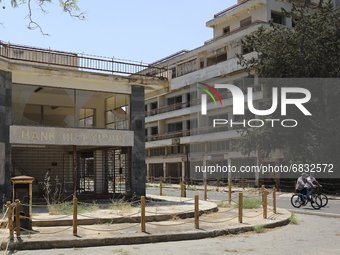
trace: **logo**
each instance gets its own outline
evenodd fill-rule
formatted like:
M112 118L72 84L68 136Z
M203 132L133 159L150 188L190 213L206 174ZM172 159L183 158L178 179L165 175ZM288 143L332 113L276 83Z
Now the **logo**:
M311 98L311 94L309 90L303 88L293 87L281 87L281 116L287 116L287 105L294 105L306 116L312 115L305 107L303 104L307 103ZM242 90L238 87L234 85L230 84L215 84L215 89L227 89L231 92L232 96L233 115L245 115L245 96ZM272 105L269 109L263 110L255 109L253 102L253 94L252 87L247 87L247 101L248 109L252 114L260 116L264 116L269 115L275 112L277 108L279 96L278 95L278 88L273 86L272 91ZM202 94L201 103L201 115L207 115L207 98L206 94ZM248 126L252 127L260 127L264 125L264 121L256 118L248 121ZM285 127L294 127L297 125L297 121L293 119L287 119L280 122ZM233 124L232 120L228 121L223 119L214 119L213 126L220 124L224 125L230 122L230 126L234 125ZM287 94L292 94L290 93L295 93L304 94L306 97L298 98L287 98ZM214 88L209 85L203 83L199 83L207 87L216 94L219 100L222 107L222 102L220 97ZM216 106L216 101L212 94L208 90L198 87L200 89L204 91L211 96ZM272 122L272 127L274 127L274 121L281 121L277 119L268 119L266 121ZM234 122L234 124L241 124L246 125L246 120L243 120L243 122ZM288 121L296 124L294 125L285 125L284 123ZM252 125L253 122L261 123L257 126Z
M202 115L206 115L207 111L207 96L206 94L202 94L201 102L202 109L201 107ZM215 89L211 86L207 84L199 82L199 84L201 84L205 86L213 92L217 97L218 98L221 105L222 107L222 101L219 95ZM202 90L208 94L213 100L215 105L217 106L216 100L215 99L213 95L206 89L199 87L197 87L197 88Z

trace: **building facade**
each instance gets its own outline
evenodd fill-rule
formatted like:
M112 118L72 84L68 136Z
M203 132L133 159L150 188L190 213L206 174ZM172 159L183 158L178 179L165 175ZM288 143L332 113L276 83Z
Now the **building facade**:
M25 175L34 177L33 188L33 199L43 199L49 186L50 194L62 192L64 196L76 193L79 197L86 194L86 198L140 195L145 195L145 158L144 103L149 94L158 94L168 90L167 70L162 68L152 68L131 62L121 62L110 59L10 44L1 43L0 48L0 205L11 198L11 177Z
M292 1L258 0L239 0L237 4L226 9L214 15L214 18L206 22L206 26L213 29L213 38L205 42L202 46L192 50L183 50L154 63L159 66L168 66L171 71L171 92L146 101L145 109L146 113L146 152L147 176L168 178L169 176L177 178L190 177L198 179L209 178L241 178L240 174L216 174L197 173L193 166L198 165L218 165L244 166L259 165L264 161L270 165L278 165L284 156L278 151L274 151L269 159L262 159L260 151L255 151L249 156L242 155L233 145L233 141L241 137L233 127L227 125L223 127L213 127L209 118L218 119L237 120L239 121L253 119L257 117L246 110L243 120L233 115L231 94L223 92L219 93L224 106L227 106L227 111L215 109L208 112L207 116L195 113L194 109L200 103L200 99L203 92L201 90L193 91L192 87L203 83L212 86L216 84L232 84L242 89L245 94L248 88L252 87L254 106L257 110L265 97L266 92L261 84L259 84L257 75L253 72L254 78L250 79L247 72L238 64L237 53L242 55L247 59L256 56L256 52L242 47L241 42L243 37L255 31L261 26L270 29L268 21L272 19L276 23L293 29L294 24L290 18L283 17L280 13L281 8L290 9ZM259 174L254 174L252 178L259 179ZM213 100L208 101L208 105L214 105ZM190 164L187 164L187 152L189 156ZM335 6L339 6L339 2L335 2ZM279 178L277 174L272 178Z

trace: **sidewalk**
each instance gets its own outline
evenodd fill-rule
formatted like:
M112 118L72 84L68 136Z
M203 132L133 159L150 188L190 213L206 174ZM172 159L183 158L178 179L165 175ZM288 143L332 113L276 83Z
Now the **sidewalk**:
M199 219L199 229L195 229L194 218L181 219L173 214L185 213L189 210L193 211L194 207L194 201L186 199L186 204L177 206L177 208L172 205L163 207L163 212L172 210L171 213L166 213L170 220L164 221L160 221L159 216L161 211L157 210L157 217L155 208L146 207L147 215L153 218L153 222L146 222L146 232L141 232L141 226L140 221L137 217L135 223L96 224L91 226L85 225L78 225L78 229L77 236L73 236L73 232L72 226L38 227L33 227L34 231L30 234L24 231L21 234L21 238L16 238L8 244L10 250L46 249L57 248L84 247L111 245L134 244L157 242L185 240L198 239L248 231L251 231L254 226L259 225L264 225L267 227L272 227L281 226L287 224L291 213L283 209L277 209L276 215L271 211L271 207L268 207L268 218L263 220L262 209L243 209L243 223L238 223L238 208L220 208L219 212L210 213L201 215ZM217 207L215 203L200 200L199 204L200 210L204 208L212 210ZM169 197L151 196L160 199L164 199L169 202L179 202L185 199L176 197ZM0 237L4 234L8 236L8 230L0 229ZM7 243L7 239L1 246L6 247ZM100 215L95 213L95 215L98 219Z

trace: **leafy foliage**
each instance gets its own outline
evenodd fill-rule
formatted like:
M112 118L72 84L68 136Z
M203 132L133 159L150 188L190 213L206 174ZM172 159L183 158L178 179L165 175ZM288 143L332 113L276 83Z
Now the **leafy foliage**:
M243 138L238 141L237 148L241 150L243 154L249 154L255 150L261 150L263 158L268 158L275 149L280 149L284 154L284 162L295 163L334 163L338 161L340 138L339 132L340 126L340 118L338 112L340 108L340 83L334 78L340 78L340 14L339 9L335 9L331 1L326 2L320 1L316 7L307 1L302 4L292 3L292 10L281 10L281 14L293 20L294 28L276 24L271 21L267 27L262 26L252 34L246 36L242 42L243 47L253 48L258 56L248 59L238 54L239 64L249 72L254 69L260 78L300 78L304 79L294 79L294 84L290 83L291 79L282 79L281 85L275 84L275 87L298 87L302 84L309 84L305 87L311 92L312 98L305 106L311 112L313 116L306 116L296 109L287 109L287 119L294 119L298 121L298 126L292 129L283 127L279 125L272 127L269 121L263 127L254 129L244 128L238 130ZM270 116L267 116L263 119L282 119L280 108ZM271 93L273 85L269 82L263 85L265 94ZM269 109L273 103L271 99L263 104L262 109ZM316 79L314 78L332 78L330 79Z
M37 29L44 35L49 35L45 33L44 34L42 27L36 22L32 19L33 12L32 11L35 3L35 5L37 5L40 10L41 11L46 14L48 13L46 6L48 4L53 4L57 1L63 12L67 13L72 17L79 18L77 19L84 20L85 18L84 13L80 12L81 11L79 7L78 6L77 0L60 0L56 1L50 0L37 0L32 2L32 0L11 0L11 5L13 8L17 8L21 5L26 5L28 9L28 13L27 17L29 20L29 24L28 22L27 28L32 30ZM6 6L2 6L3 9L6 9ZM5 1L1 0L0 1L0 3Z

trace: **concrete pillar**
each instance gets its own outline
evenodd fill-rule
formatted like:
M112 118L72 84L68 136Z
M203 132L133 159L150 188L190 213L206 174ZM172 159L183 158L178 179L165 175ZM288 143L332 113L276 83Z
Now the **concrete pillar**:
M12 122L12 72L0 71L0 208L2 208L2 205L6 203L6 201L12 200L11 193L11 180L10 182L11 174L11 170L12 156L11 145L9 142L10 133L9 129Z
M131 172L130 193L127 189L127 195L130 196L134 195L141 196L145 196L146 192L145 187L146 189L145 181L146 183L145 158L145 116L144 112L145 108L145 92L143 86L131 85L131 105L130 109L131 130L134 131L134 145L131 149ZM129 189L129 187L126 188Z
M166 106L166 100L165 95L161 95L163 96L159 96L158 99L158 108L160 108Z
M186 162L184 161L182 161L182 172L181 177L182 175L182 181L184 181L186 175L185 172L186 166Z
M166 129L166 124L165 120L158 120L158 133L161 134L165 134L167 132Z
M95 194L99 194L103 193L104 189L105 182L104 179L104 162L103 153L105 153L101 150L97 150L95 151L94 152L94 172L95 178L94 182Z
M150 164L148 163L146 163L146 166L147 170L146 168L147 172L147 178L150 178Z
M167 176L167 165L164 161L163 163L163 180L165 183Z
M182 103L187 102L187 93L183 93L182 96ZM182 108L186 108L186 104L184 104L183 103ZM183 129L184 131L184 128Z

